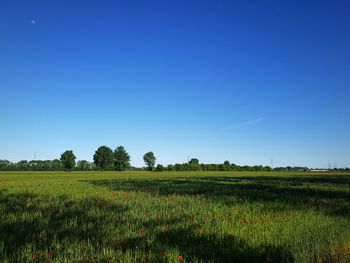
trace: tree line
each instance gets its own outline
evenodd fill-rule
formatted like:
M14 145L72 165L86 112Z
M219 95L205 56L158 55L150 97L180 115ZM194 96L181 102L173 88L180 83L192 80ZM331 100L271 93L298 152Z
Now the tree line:
M93 156L93 163L86 160L80 160L76 162L76 156L72 150L68 150L61 154L60 159L48 160L30 160L32 161L23 160L16 162L11 162L7 160L0 160L0 170L13 171L63 171L61 170L70 171L76 170L81 171L98 170L107 171L114 170L118 171L133 170L148 170L152 171L155 170L155 166L156 158L153 152L146 152L143 157L146 167L139 168L130 166L130 156L124 148L123 146L117 147L114 151L110 148L106 146L100 146L95 152Z
M221 164L208 164L200 163L197 158L193 158L186 163L169 164L165 166L161 164L156 164L156 157L152 151L148 152L143 155L143 159L145 163L145 167L140 168L130 166L130 156L123 146L117 147L114 151L110 148L106 146L100 146L95 152L93 156L93 162L82 160L76 161L76 156L72 150L68 150L61 154L60 159L48 160L32 160L30 161L24 160L14 163L7 160L0 160L0 170L27 171L71 171L75 170L82 171L96 170L107 171L116 170L114 171L137 170L146 170L159 172L166 171L308 171L308 167L282 167L272 168L268 166L257 165L253 166L240 166L226 161Z

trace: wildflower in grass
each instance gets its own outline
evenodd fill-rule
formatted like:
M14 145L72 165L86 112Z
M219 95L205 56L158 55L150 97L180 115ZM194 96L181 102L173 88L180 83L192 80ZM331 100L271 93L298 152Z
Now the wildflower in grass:
M182 261L183 260L183 256L179 255L178 258L179 261Z
M142 236L145 232L145 230L144 229L140 229L140 231L139 231Z
M165 252L161 252L160 255L161 257L165 257L166 255L166 253Z
M244 218L241 222L242 225L247 225L248 223L249 222L245 219Z
M199 234L203 234L204 232L204 228L202 227L197 230Z

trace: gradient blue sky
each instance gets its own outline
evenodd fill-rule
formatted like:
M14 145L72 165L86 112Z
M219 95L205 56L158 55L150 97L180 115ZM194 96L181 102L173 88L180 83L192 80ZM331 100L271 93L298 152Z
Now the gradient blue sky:
M350 164L350 1L345 1L109 1L31 1L1 0L0 7L0 158L14 161L33 158L35 151L37 159L57 159L65 149L73 149L78 159L92 160L92 155L98 146L106 145L112 148L122 145L130 152L132 165L143 166L142 155L147 151L153 150L159 163L185 162L188 158L197 157L200 161L221 163L226 160L239 164L257 164L270 165L271 157L275 166L295 165L315 167L328 167L328 163L342 167Z

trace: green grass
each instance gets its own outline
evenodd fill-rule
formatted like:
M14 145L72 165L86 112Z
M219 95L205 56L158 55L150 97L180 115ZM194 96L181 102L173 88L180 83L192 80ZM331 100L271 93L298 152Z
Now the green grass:
M350 262L350 174L306 173L213 172L166 172L162 173L140 172L70 172L0 172L0 261L9 262L179 262L179 255L186 262Z

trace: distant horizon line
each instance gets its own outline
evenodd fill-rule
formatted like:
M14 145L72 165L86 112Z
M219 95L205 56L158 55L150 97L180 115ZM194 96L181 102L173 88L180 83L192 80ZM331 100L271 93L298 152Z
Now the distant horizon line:
M269 167L273 169L278 168L285 168L289 167L294 168L307 168L311 170L329 170L342 169L346 169L350 167L345 165L343 165L340 167L337 166L336 161L331 168L330 164L328 167L307 166L307 165L302 166L298 165L279 165L275 166L259 164L250 165L248 164L237 164L239 163L229 161L230 163L240 167L246 167L244 166L252 167L256 166ZM47 161L60 160L59 156L58 158L48 159L21 159L17 161L15 161L8 159L4 158L0 158L0 161L8 161L11 163L17 163L21 161L25 161L29 162L34 161ZM173 163L166 163L168 164L157 163L165 166L169 165L182 164L186 164L189 162L175 162ZM226 160L225 161L220 163L211 162L209 163L201 162L198 164L205 164L207 165L214 164L216 165L223 164ZM79 161L86 161L90 163L94 163L94 161L93 160L81 159L76 159L76 163ZM131 167L136 168L143 168L147 166L131 165L130 164Z

